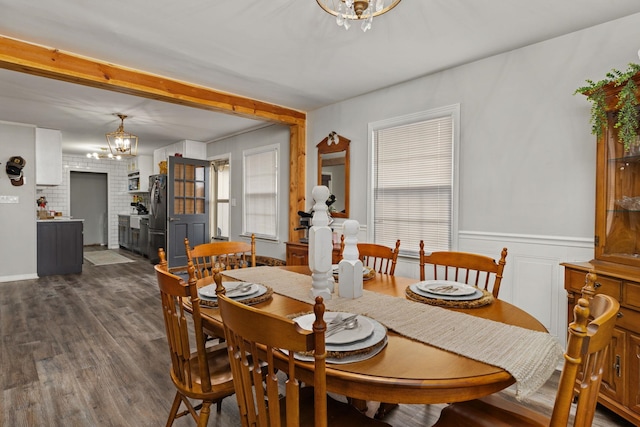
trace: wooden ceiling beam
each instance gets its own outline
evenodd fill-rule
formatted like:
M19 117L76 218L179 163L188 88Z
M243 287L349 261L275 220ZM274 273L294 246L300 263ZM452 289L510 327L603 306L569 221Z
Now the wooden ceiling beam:
M288 236L290 240L297 240L301 235L300 231L296 231L297 221L297 211L305 209L306 114L296 110L195 85L163 77L54 49L10 38L0 35L0 68L6 69L49 78L146 98L202 109L288 125L290 129L290 146L291 160L290 164L289 225Z
M163 77L54 49L6 37L0 35L0 68L7 69L54 79L166 102L254 119L258 119L290 125L305 124L306 113L284 107L211 89L193 84Z

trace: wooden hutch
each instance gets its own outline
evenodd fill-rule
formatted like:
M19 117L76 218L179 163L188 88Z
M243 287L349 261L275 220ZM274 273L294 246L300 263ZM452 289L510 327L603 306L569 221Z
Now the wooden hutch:
M577 263L565 263L565 288L568 294L569 321L571 321L572 308L581 294L581 289L585 283L585 275L589 270L597 273L596 292L610 295L618 299L621 306L609 351L599 398L599 402L636 425L640 425L640 147L632 147L626 151L620 141L615 127L617 95L621 88L610 84L605 87L608 116L608 128L597 142L595 233L594 240L595 258L589 262ZM640 72L632 78L640 88ZM636 98L640 99L640 91L636 91Z

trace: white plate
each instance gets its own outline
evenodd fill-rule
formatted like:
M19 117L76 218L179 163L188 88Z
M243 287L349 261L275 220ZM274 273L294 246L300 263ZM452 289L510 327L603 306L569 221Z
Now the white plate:
M357 326L353 329L339 331L330 336L326 337L325 341L327 346L334 345L340 345L349 344L361 341L371 336L374 330L374 325L370 319L364 316L359 315L357 318L358 322ZM312 313L292 319L302 328L308 330L312 330L312 326L316 315ZM327 324L327 328L331 328L331 323L336 316L340 315L343 320L354 313L334 312L326 312L324 318Z
M479 289L475 289L474 293L467 295L442 295L436 294L421 290L417 284L413 284L409 286L413 292L421 296L429 298L445 300L456 301L472 301L480 298L483 296L483 292Z
M252 284L248 289L244 291L240 291L231 293L230 292L237 287L242 286L249 283L243 282L228 282L233 284L225 286L227 293L230 293L228 296L235 299L243 298L248 296L252 296L257 293L263 288L266 290L263 286L256 284ZM216 284L211 284L198 289L199 296L211 300L217 300L216 289Z
M385 348L387 343L387 339L386 334L383 338L384 343L376 348L370 352L364 353L359 353L339 358L329 357L326 358L326 363L333 364L345 364L357 362L361 361L366 360L373 357L379 353ZM298 353L294 353L294 358L301 361L309 362L313 362L314 360L313 356L302 355ZM289 353L285 350L281 350L285 354ZM327 346L327 352L329 349Z
M417 287L421 290L432 294L450 296L460 296L473 294L478 289L473 286L453 281L443 280L426 280L428 281L418 282Z

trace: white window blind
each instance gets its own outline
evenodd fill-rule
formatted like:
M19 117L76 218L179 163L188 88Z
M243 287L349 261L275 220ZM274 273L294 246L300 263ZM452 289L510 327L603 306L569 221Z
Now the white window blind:
M277 189L278 167L277 161L278 157L278 146L269 146L243 152L244 164L244 222L243 226L244 234L254 234L259 237L278 239L277 221L278 193Z
M373 149L373 174L374 242L393 247L397 239L401 239L401 248L403 252L417 253L420 240L425 240L425 251L450 250L451 244L453 177L453 116L447 116L375 130Z

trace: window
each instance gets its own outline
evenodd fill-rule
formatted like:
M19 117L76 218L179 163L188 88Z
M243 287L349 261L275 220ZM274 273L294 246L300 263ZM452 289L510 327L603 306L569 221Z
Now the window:
M273 239L278 239L278 145L272 145L243 151L244 197L243 234L248 235L253 233L258 237Z
M457 233L456 218L457 205L456 176L456 157L457 135L455 130L459 121L459 105L369 124L370 135L372 139L370 146L371 171L370 204L368 223L373 225L372 242L393 247L397 239L401 239L401 251L407 255L417 255L420 240L424 240L426 251L450 250L454 244L454 237Z
M230 233L229 229L230 225L229 209L230 203L229 197L230 191L230 169L229 158L216 159L212 161L213 182L212 189L214 192L212 199L214 204L214 209L212 209L214 229L214 239L219 240L228 240Z

